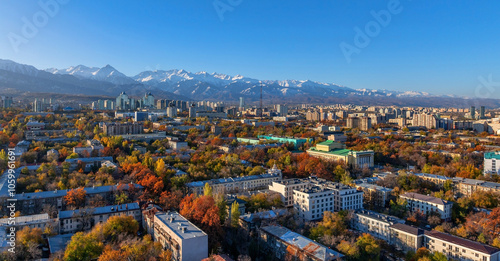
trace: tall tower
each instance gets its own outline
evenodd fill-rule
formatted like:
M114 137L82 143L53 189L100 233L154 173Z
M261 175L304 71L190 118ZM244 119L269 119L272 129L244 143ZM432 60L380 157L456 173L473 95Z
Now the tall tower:
M470 115L472 119L475 119L475 106L471 106L470 109Z
M239 97L239 108L244 108L245 106L245 104L244 97Z
M262 91L263 85L261 81L260 83L260 118L262 118L263 114L263 103L262 98L263 100Z

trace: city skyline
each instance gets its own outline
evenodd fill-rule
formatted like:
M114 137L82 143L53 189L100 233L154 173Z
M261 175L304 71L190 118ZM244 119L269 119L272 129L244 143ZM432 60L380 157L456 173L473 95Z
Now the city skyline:
M491 2L481 4L445 2L429 5L406 1L380 1L363 4L358 3L330 2L313 4L290 0L285 7L259 1L238 1L226 2L221 0L199 4L193 1L139 3L125 2L118 6L108 3L100 3L96 6L70 1L59 1L57 7L46 6L53 1L27 4L6 1L0 15L2 22L0 26L2 57L44 69L51 67L64 68L81 64L100 67L110 64L128 76L147 70L183 69L194 72L203 71L246 76L251 78L277 80L294 79L334 83L356 89L383 89L401 91L421 91L438 95L449 94L472 97L500 98L495 86L498 54L494 49L500 38L492 33L498 20L494 13L498 4ZM22 34L26 23L34 25L37 32L30 35ZM486 83L489 92L477 92ZM367 35L358 37L359 31Z
M0 2L0 215L0 260L38 260L71 261L85 260L226 261L274 261L295 260L500 261L500 134L500 35L494 33L500 23L500 2L414 1L410 0L358 1L169 0L132 1L10 0Z

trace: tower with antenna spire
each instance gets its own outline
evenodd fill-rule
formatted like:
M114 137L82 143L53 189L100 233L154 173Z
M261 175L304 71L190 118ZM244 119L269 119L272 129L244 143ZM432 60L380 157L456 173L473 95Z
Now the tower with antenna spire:
M263 85L262 81L259 81L260 89L260 115L259 115L261 119L263 116L263 97L262 93L263 89Z

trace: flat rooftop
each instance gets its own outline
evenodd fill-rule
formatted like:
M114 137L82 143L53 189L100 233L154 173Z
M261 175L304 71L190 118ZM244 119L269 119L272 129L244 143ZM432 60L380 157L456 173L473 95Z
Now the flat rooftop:
M73 217L74 215L78 215L81 211L85 210L92 215L98 215L111 213L118 212L122 212L134 210L140 210L139 204L137 203L127 203L129 204L115 205L101 207L91 208L72 210L60 211L59 213L59 217L60 219Z
M373 211L362 209L355 211L355 214L363 216L380 221L384 222L393 223L404 223L404 220L397 218L397 217L384 214Z
M187 183L186 186L191 187L204 187L205 183L214 184L221 184L237 182L253 180L279 177L279 175L277 174L263 173L263 174L247 176L240 177L226 178L214 179L203 181L199 181Z
M25 216L20 216L15 218L15 224L16 226L23 225L34 224L44 222L48 222L50 219L49 215L46 213L42 214L33 215ZM0 226L7 226L9 219L10 218L2 218L4 219L0 219Z
M188 239L198 237L203 237L208 235L177 212L172 212L167 213L163 212L159 212L155 214L155 220L157 219L168 227L172 231L182 239ZM181 230L181 226L186 228L184 232ZM170 219L173 218L173 221Z
M314 187L306 188L294 189L294 191L296 191L308 194L324 192L334 192L331 189L320 186L312 186Z
M405 197L405 198L417 200L426 202L442 205L454 204L453 203L442 199L430 196L420 194L412 192L410 192L402 195L399 197Z
M483 253L488 254L492 254L496 253L500 251L500 249L484 244L474 241L455 236L437 231L433 230L434 231L425 231L425 235L429 237L431 237L444 241L450 244L460 245L460 246L464 247Z
M335 251L325 246L310 239L281 226L267 226L260 229L276 237L290 245L302 250L307 253L307 255L311 256L318 260L333 260L344 256L340 253Z
M318 150L314 147L313 147L306 151L310 151L318 153L328 154L340 156L348 156L351 152L351 150L347 149L335 149L328 151L324 151Z
M28 193L17 194L12 198L19 200L26 200L44 198L62 197L66 195L69 190L55 190L53 191L48 191ZM118 190L118 185L111 185L113 186L108 186L88 187L84 188L87 195L103 193L110 192ZM121 189L128 190L129 188L129 184L123 184ZM133 184L136 189L142 189L142 186L137 184Z
M371 189L383 192L391 192L392 190L392 189L381 186L376 185L367 183L358 183L360 184L356 184L356 186L367 189Z
M396 224L389 226L393 229L417 236L422 235L424 234L424 230L420 228L404 224L400 223L396 223Z

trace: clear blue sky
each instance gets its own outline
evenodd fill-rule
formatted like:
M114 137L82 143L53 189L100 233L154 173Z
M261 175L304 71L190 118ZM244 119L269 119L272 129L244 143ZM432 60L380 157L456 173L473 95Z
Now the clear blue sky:
M217 0L221 3L240 3L224 13L222 22L213 4L214 0L110 1L84 1L70 0L65 4L60 4L60 10L43 25L42 7L35 1L6 0L0 2L0 58L33 65L42 69L50 67L62 68L80 64L100 67L110 64L130 77L144 70L159 69L184 69L195 72L199 71L218 72L234 75L238 74L261 79L305 79L336 83L354 88L425 91L436 94L452 94L472 96L479 82L478 77L492 75L494 81L500 81L500 34L498 34L500 1L400 1L401 12L391 15L391 21L370 39L370 43L352 56L351 63L347 62L339 46L343 42L354 45L355 27L363 29L373 18L371 11L388 10L388 1L315 0L311 1ZM27 41L20 44L16 53L9 39L12 33L22 37L23 17L31 21L38 15L42 25L35 36L24 37ZM493 94L500 99L500 89Z

